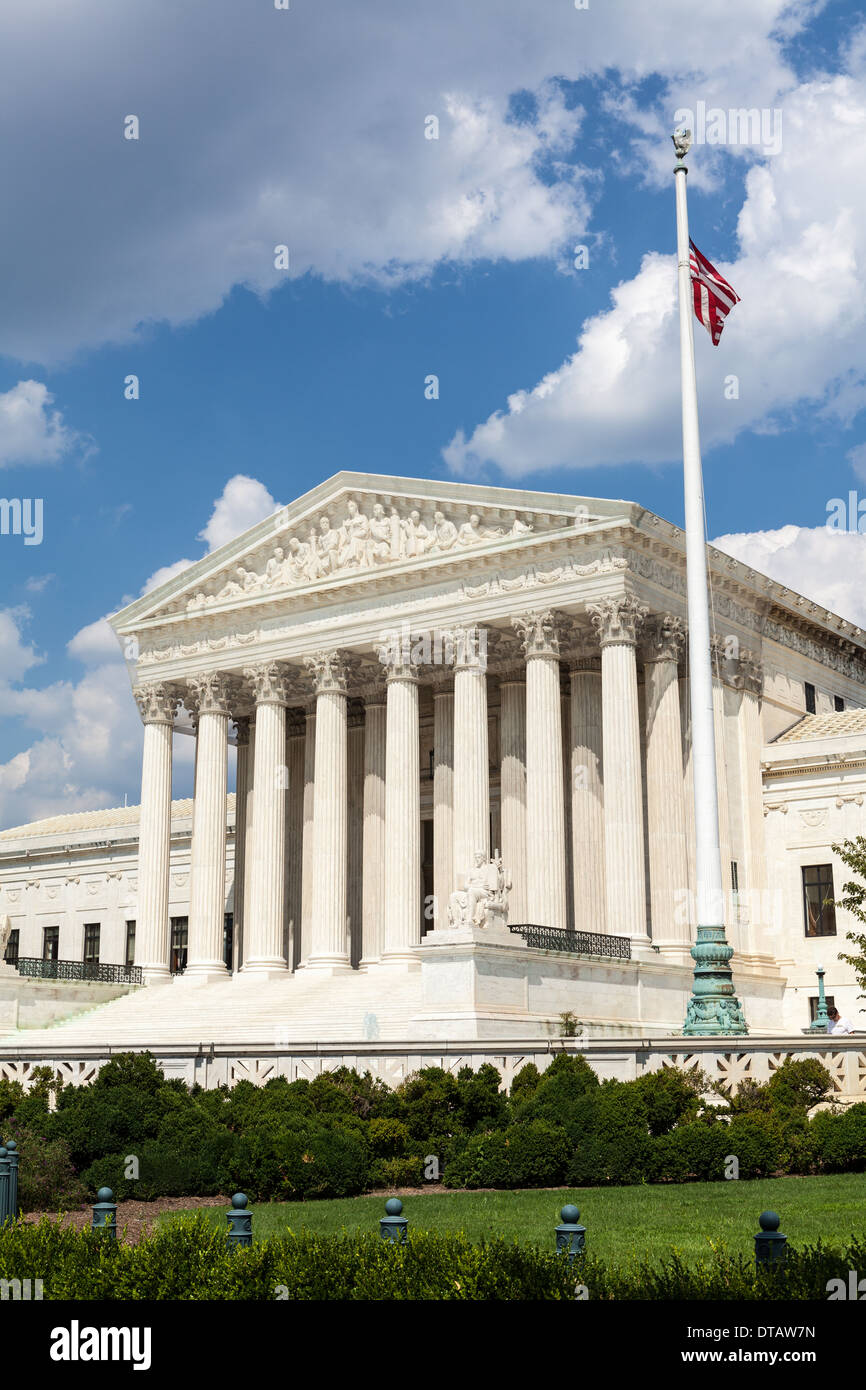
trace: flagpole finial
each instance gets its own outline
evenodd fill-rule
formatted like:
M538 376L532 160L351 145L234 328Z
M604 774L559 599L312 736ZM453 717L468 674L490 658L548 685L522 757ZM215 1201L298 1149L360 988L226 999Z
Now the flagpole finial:
M691 131L683 128L676 128L671 138L674 144L678 162L676 168L685 167L683 162L688 151L691 145Z

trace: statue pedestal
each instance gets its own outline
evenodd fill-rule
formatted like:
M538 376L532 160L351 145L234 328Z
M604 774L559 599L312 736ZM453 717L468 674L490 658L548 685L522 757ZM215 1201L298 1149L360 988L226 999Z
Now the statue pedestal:
M413 1021L423 1036L434 1038L507 1038L521 1035L529 1018L528 995L527 946L523 938L502 926L481 927L471 926L437 928L425 936L415 952L421 964L423 1009Z

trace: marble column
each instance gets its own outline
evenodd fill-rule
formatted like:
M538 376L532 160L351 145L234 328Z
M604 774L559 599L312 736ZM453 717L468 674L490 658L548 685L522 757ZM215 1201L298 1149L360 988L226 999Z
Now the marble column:
M252 862L248 867L251 877L251 916L246 928L243 971L267 975L282 974L287 968L284 946L286 792L287 788L286 747L286 709L289 697L286 675L278 664L270 662L245 669L244 674L252 686L256 707L255 769L254 774L255 795Z
M135 943L135 964L142 968L142 978L145 984L167 982L170 978L169 959L169 875L170 853L173 719L179 700L169 687L156 683L139 687L134 693L144 724L139 842L138 897Z
M724 901L724 920L730 944L740 951L739 925L734 907L732 875L732 847L729 790L729 757L726 710L726 691L730 664L723 640L713 637L711 641L713 672L713 714L714 722L721 866Z
M469 627L454 632L454 790L452 871L454 876L452 892L466 876L474 864L478 851L489 859L490 847L489 745L487 707L486 644L483 640L486 635L475 628Z
M511 621L521 638L526 658L526 735L527 919L531 924L567 929L566 861L562 718L558 637L554 614L547 609L514 616Z
M240 716L235 719L237 743L235 807L233 910L233 971L239 971L243 958L243 938L247 876L246 840L247 834L247 801L248 787L251 783L250 754L250 717Z
M244 871L242 921L244 925L236 954L237 968L242 970L245 958L244 941L245 924L251 922L252 910L252 876L251 869L254 853L254 783L255 761L255 727L254 716L249 719L249 736L246 760L247 770L244 799L245 803L244 820Z
M302 710L290 710L287 719L287 745L286 760L288 771L285 860L286 864L285 952L290 968L296 968L300 961L302 898L302 850L303 842L305 779L305 721Z
M509 923L526 924L531 920L527 915L527 878L526 848L527 838L526 739L526 687L525 670L504 674L500 681L500 756L501 854L504 869L512 884L509 900Z
M305 721L303 820L302 845L302 885L301 930L295 949L295 968L302 968L309 957L312 936L314 833L315 778L316 723L315 703L306 710Z
M631 595L603 599L587 609L601 645L602 675L602 725L604 780L605 874L608 934L630 937L634 944L648 946L642 779L640 752L641 744L637 680L636 647L639 632L648 610Z
M363 813L363 900L362 904L363 932L362 967L379 962L384 946L385 869L385 789L386 767L386 707L384 690L367 696L365 710Z
M602 757L602 694L601 659L597 656L581 656L572 661L570 669L571 695L571 784L574 917L576 931L606 933L603 764Z
M198 705L198 720L194 820L192 836L187 977L217 978L228 975L222 951L226 905L225 876L226 857L227 739L230 710L228 681L219 673L207 673L189 680Z
M655 946L686 956L691 944L688 888L689 884L682 754L683 744L680 710L678 663L686 641L683 621L668 614L654 614L645 625L643 653L646 699L647 813L652 939Z
M774 958L772 933L776 925L770 899L767 867L761 762L763 739L761 724L761 700L763 692L763 670L753 652L743 651L740 655L736 680L740 698L737 716L738 747L742 793L743 836L746 847L745 875L740 884L740 898L745 900L745 911L748 917L747 943L750 954L768 960Z
M365 772L364 765L365 724L363 704L353 701L348 714L347 763L347 908L350 962L354 968L360 963L362 952L363 872L363 807Z
M340 653L321 652L305 659L316 692L316 729L311 942L306 968L337 972L350 969L347 927L347 696L348 668Z
M420 894L421 872L419 735L419 693L417 668L410 663L392 662L387 669L385 812L385 897L383 962L414 961L413 948L420 943Z
M434 711L433 804L434 906L433 928L443 928L448 926L447 913L448 899L454 887L453 856L454 814L454 693L451 684L435 686L433 692Z

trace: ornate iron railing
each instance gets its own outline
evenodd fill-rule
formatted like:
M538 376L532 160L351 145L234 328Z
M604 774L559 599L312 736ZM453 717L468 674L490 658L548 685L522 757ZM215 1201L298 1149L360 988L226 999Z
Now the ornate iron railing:
M142 967L114 964L19 957L16 964L20 975L36 978L137 985L142 983Z
M528 946L532 948L600 956L609 958L627 960L631 958L630 938L605 934L573 931L529 924L510 925L510 932L522 935Z

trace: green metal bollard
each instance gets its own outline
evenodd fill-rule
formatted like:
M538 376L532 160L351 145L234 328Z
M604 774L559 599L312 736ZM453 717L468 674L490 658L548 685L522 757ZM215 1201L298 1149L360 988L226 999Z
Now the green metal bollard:
M226 1239L226 1245L229 1252L242 1247L250 1247L252 1243L252 1213L248 1208L248 1200L245 1194L236 1192L231 1199L232 1208L227 1214L228 1229Z
M776 1212L764 1210L759 1217L760 1232L754 1236L756 1270L763 1268L778 1268L785 1262L787 1250L787 1237L779 1231L781 1217Z
M586 1230L585 1226L578 1224L580 1213L578 1207L572 1204L567 1204L560 1210L561 1224L555 1228L556 1244L556 1253L568 1253L569 1264L585 1253L586 1243Z
M20 1156L17 1149L17 1142L11 1139L6 1146L9 1168L9 1174L7 1204L7 1219L14 1221L18 1216L18 1184Z
M10 1168L7 1147L0 1145L0 1225L5 1224L9 1214L9 1204L8 1200Z
M399 1244L407 1244L408 1219L402 1216L403 1204L398 1198L391 1198L385 1203L386 1216L380 1219L380 1234L383 1239Z
M114 1200L114 1195L111 1189L104 1187L97 1191L97 1201L92 1208L92 1231L106 1231L110 1238L116 1240L117 1231L116 1224L116 1204Z

